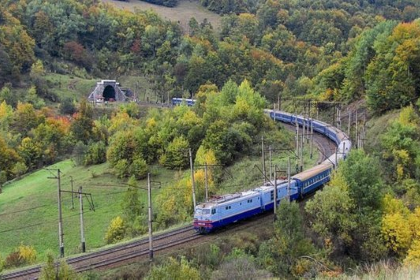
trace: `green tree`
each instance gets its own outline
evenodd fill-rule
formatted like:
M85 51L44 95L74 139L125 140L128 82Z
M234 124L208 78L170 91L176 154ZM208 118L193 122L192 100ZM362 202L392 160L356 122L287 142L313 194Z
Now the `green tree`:
M93 127L94 127L92 106L91 107L84 98L79 105L78 112L75 117L73 122L72 122L70 130L77 141L81 141L86 144L87 144L89 140L93 139Z
M303 218L300 212L298 204L294 202L290 202L283 200L280 204L276 214L277 214L277 218L274 224L275 236L271 239L261 245L258 256L259 262L271 272L275 275L283 277L287 277L291 275L295 265L298 265L298 258L305 255L310 255L314 252L314 248L310 240L304 236L303 222Z
M160 163L169 168L174 169L184 168L188 165L189 161L186 152L188 151L189 145L188 141L182 136L180 137L176 137L168 146L164 155L160 159Z
M337 251L345 252L353 243L352 232L357 226L354 211L356 206L349 193L349 188L341 174L342 173L335 173L329 185L322 190L317 192L312 200L307 202L305 209L311 218L312 229L316 232L323 238L325 248L331 253L336 253Z
M56 267L54 259L52 253L48 253L47 256L47 261L45 265L42 269L40 275L40 280L71 280L76 279L74 280L80 279L79 277L73 268L67 264L65 260L62 260L59 265L58 270Z
M200 275L199 271L195 268L183 257L179 261L173 258L169 258L169 262L163 265L153 266L151 270L145 279L150 280L181 280L185 279L192 280L196 280L200 279Z

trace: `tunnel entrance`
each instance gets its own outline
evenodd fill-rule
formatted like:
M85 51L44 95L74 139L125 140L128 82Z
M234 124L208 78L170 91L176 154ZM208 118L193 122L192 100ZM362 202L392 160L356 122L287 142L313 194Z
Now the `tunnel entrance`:
M115 101L116 99L116 95L114 87L110 85L107 85L104 90L103 93L104 102L105 101Z

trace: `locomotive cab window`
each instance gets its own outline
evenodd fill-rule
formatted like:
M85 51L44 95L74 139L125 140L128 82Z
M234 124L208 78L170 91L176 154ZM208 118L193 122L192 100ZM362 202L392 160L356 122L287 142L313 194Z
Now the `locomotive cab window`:
M214 214L216 213L216 209L212 209L211 213Z

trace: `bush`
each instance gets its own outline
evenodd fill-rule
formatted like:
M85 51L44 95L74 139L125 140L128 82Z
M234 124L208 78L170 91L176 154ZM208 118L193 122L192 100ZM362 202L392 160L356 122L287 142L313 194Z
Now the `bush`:
M81 141L77 142L73 150L72 154L72 158L76 165L83 165L85 160L85 155L87 151L88 147Z
M128 177L130 173L129 166L130 168L128 161L125 159L121 159L116 163L114 167L115 175L120 178Z
M24 174L28 171L28 167L22 162L17 162L12 170L12 172L17 176L15 177L20 178L20 176Z
M6 257L5 264L5 268L17 267L22 265L24 264L22 260L18 251L15 251L11 253Z
M123 219L119 216L118 216L112 220L104 238L107 244L111 244L121 240L125 237L126 229Z
M104 141L100 141L95 143L90 143L87 148L87 150L84 157L84 165L100 164L106 161L106 147Z
M23 260L24 264L32 264L36 261L37 255L37 253L33 246L29 246L21 244L18 249L19 254L21 259Z
M5 261L3 259L1 255L0 256L0 273L2 271L5 265Z
M130 169L131 172L129 172L137 178L135 179L142 179L147 177L148 169L148 168L147 164L145 160L141 158L138 158L134 159Z
M61 103L59 109L61 114L66 115L72 115L76 112L76 108L74 104L72 99L68 98L65 98Z
M48 253L47 256L47 261L45 265L42 269L39 278L41 280L50 280L54 279L67 280L75 280L80 279L80 278L72 267L67 264L65 260L60 261L59 270L57 271L52 253Z

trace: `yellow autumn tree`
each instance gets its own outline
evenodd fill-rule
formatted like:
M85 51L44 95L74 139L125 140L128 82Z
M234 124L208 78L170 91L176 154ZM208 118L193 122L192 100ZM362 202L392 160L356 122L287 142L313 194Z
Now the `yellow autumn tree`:
M117 218L112 219L109 227L105 235L105 240L107 244L109 244L114 243L123 239L125 235L126 231L126 227L124 223L124 220L119 216L115 217Z
M178 181L173 185L167 187L160 192L156 199L156 200L161 202L157 207L157 222L159 226L167 227L178 222L182 222L186 221L190 219L193 212L192 185L190 176L187 176Z
M412 233L409 225L406 218L400 213L396 213L392 214L386 214L382 219L382 226L381 231L387 247L391 250L400 255L404 255L407 251L411 243L412 239Z
M209 195L217 193L215 182L215 173L219 168L217 165L219 164L216 158L215 153L210 149L206 149L202 144L197 152L195 162L195 166L198 166L200 168L196 168L195 175L196 190L200 199L204 198L205 192L205 184L206 174L205 167L207 164L207 177L208 191Z
M410 212L404 205L402 201L387 194L383 200L383 207L384 215L382 218L382 224L381 231L386 245L389 249L402 256L406 253L410 246L413 238L412 230L408 221L409 220Z
M404 260L404 264L408 266L419 266L420 264L420 240L414 240L413 244L412 245L408 251L408 253L405 259Z
M37 255L37 253L33 246L31 246L22 244L18 247L19 257L23 263L28 264L32 264L36 261Z

